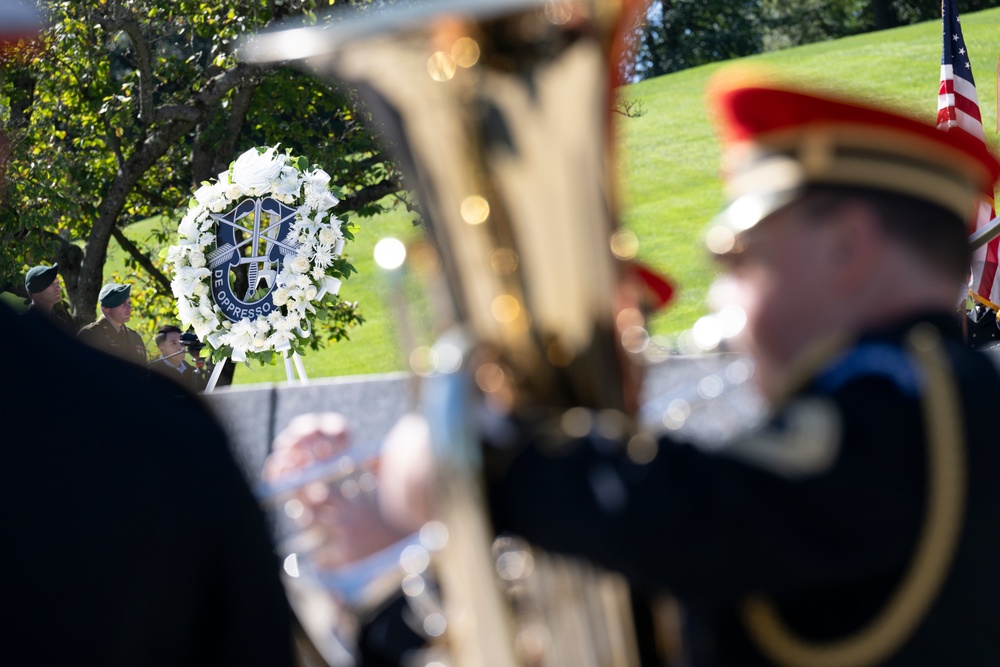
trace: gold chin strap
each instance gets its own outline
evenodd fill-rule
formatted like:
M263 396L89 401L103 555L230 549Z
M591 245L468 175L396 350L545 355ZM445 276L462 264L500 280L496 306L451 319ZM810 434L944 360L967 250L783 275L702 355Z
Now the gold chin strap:
M961 529L965 504L966 468L963 421L956 386L942 348L939 331L925 323L912 329L907 338L907 348L919 365L924 378L923 410L928 446L928 501L921 534L912 560L898 588L871 622L852 636L828 642L814 642L795 636L784 623L771 600L762 596L750 596L743 607L743 619L749 634L768 657L781 667L864 667L879 663L897 651L916 630L939 593L950 569Z
M991 309L996 312L1000 312L1000 306L987 299L970 289L968 292L969 297L979 304Z

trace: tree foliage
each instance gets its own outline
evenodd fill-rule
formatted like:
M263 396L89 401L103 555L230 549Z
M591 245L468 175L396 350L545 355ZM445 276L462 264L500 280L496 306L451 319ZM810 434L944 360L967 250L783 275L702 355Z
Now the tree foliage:
M338 210L364 215L376 213L383 197L401 192L400 176L361 121L363 111L349 92L334 89L295 69L238 62L233 50L241 38L289 17L315 18L332 0L41 0L50 24L35 45L11 54L0 66L0 129L7 139L10 156L6 178L0 181L0 277L18 289L25 266L58 261L74 317L80 324L94 320L109 242L113 236L129 254L129 268L141 285L139 304L147 316L174 316L169 283L154 252L131 243L122 230L135 221L159 215L178 222L194 187L224 171L240 152L253 146L279 143L323 166L346 195ZM361 321L356 304L342 304L322 317L328 339L344 338L346 328ZM359 0L346 3L360 9L371 3Z

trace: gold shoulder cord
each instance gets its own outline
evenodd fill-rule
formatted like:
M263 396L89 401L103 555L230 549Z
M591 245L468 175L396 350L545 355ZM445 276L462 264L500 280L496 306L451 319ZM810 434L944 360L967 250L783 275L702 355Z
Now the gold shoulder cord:
M907 338L907 349L916 359L923 374L925 389L922 402L928 445L928 502L922 530L913 558L898 588L868 626L845 638L828 642L812 642L795 636L784 623L770 599L760 596L750 596L743 607L743 620L750 635L768 657L781 667L865 667L879 663L897 650L914 632L940 591L950 568L960 533L965 503L966 468L963 420L955 382L942 349L939 332L930 325L921 325L911 330Z

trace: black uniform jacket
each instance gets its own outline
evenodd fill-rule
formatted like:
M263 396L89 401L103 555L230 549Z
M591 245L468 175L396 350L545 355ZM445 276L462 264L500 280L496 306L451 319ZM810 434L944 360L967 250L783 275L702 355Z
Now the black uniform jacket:
M181 364L184 370L180 371L172 364L168 361L163 359L158 359L150 364L147 368L151 371L159 373L173 382L179 384L191 393L197 393L203 391L207 384L208 377L186 361L182 361Z
M265 519L229 451L224 433L194 396L176 399L177 390L168 380L84 346L38 318L17 317L0 304L0 340L17 352L6 363L8 419L3 432L5 480L0 487L4 547L0 553L0 665L179 665L289 667L293 664L289 611ZM150 413L163 409L165 398L170 400L170 429L151 425Z
M929 376L904 345L908 331L927 323L941 332L943 347L960 391L959 427L948 434L948 446L964 448L963 480L945 487L958 486L960 509L957 543L945 558L943 582L934 589L928 612L919 614L916 626L876 665L1000 665L1000 457L997 433L1000 410L1000 380L990 360L962 345L957 316L934 315L864 336L817 371L764 428L712 453L663 438L654 459L645 465L631 462L620 445L593 434L554 451L534 437L490 483L491 506L497 528L519 533L542 548L581 555L627 575L637 590L670 591L684 602L687 649L691 665L774 665L745 619L746 601L753 595L767 599L792 636L811 642L839 640L868 627L900 585L926 527L930 478L924 404Z

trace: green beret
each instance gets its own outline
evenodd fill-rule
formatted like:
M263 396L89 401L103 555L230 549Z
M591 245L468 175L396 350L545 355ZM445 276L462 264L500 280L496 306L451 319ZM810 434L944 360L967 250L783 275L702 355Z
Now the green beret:
M129 297L130 289L131 285L125 285L114 283L110 283L103 286L99 294L99 302L102 307L113 308L122 305Z
M58 263L51 266L41 265L33 267L26 272L25 281L25 288L30 293L38 293L49 287L57 277L58 273Z

